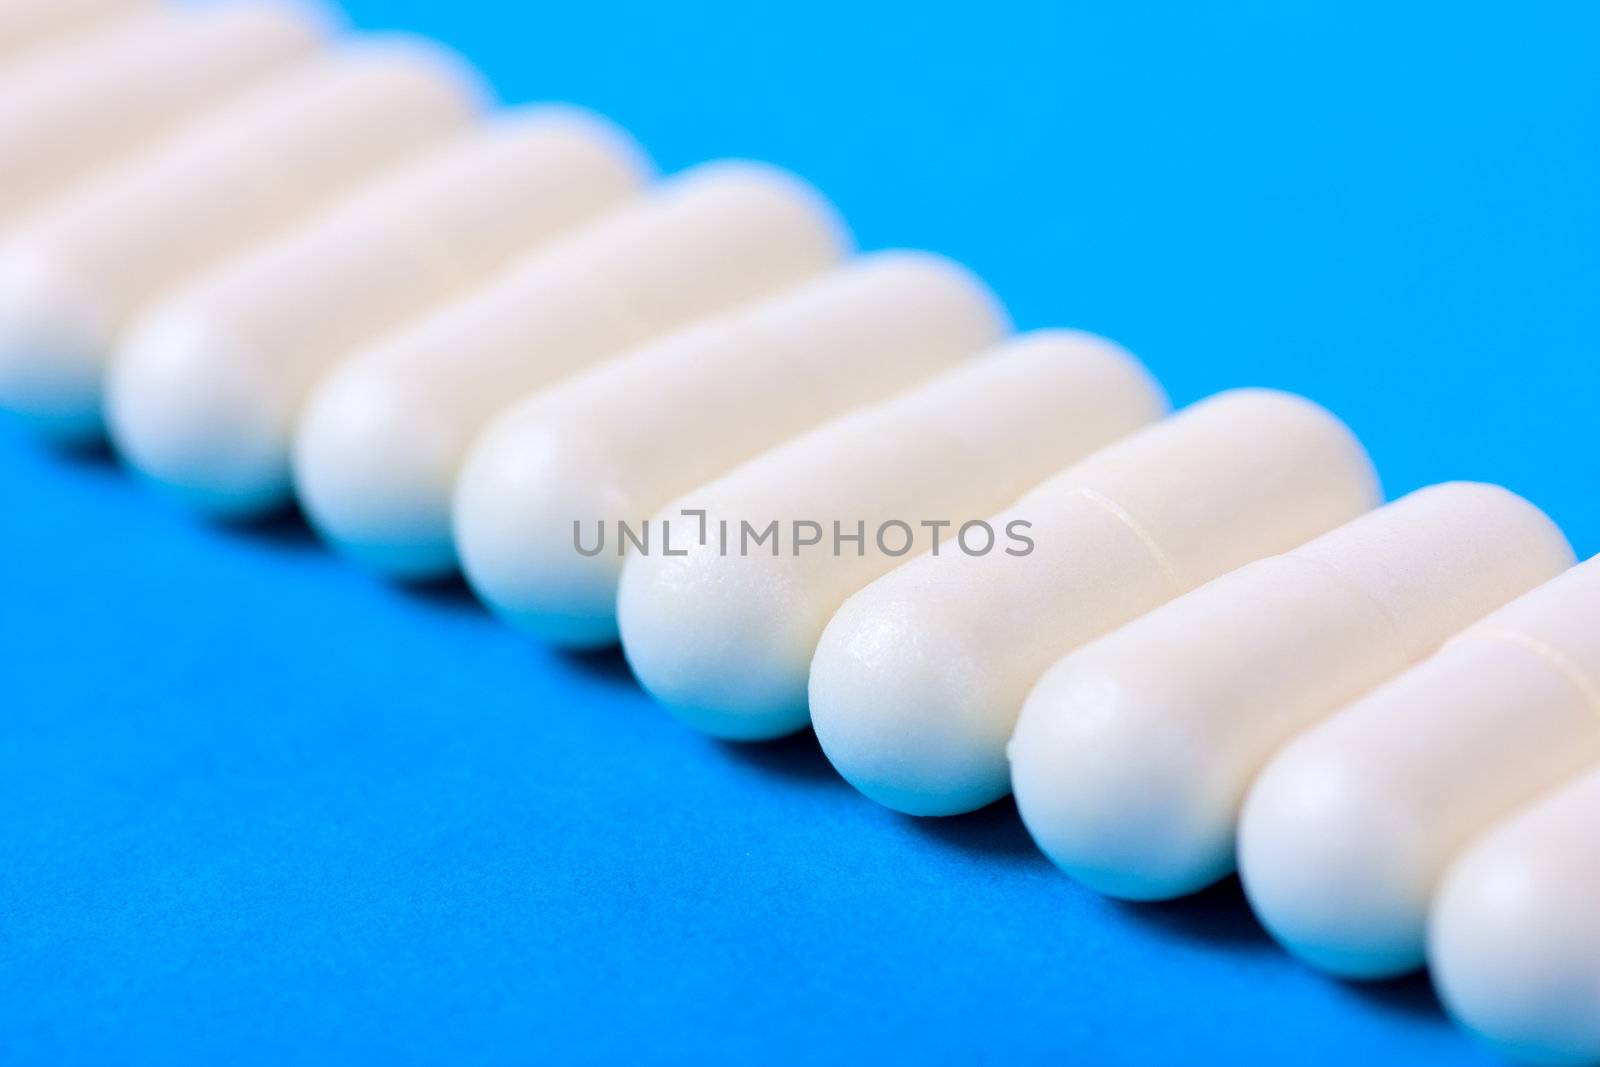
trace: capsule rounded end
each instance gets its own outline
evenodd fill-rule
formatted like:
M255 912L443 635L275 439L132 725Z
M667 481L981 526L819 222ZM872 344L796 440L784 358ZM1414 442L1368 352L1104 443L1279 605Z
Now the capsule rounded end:
M961 635L943 632L918 616L914 606L873 597L871 586L843 606L824 632L811 666L809 689L812 722L823 750L842 776L867 797L894 810L917 816L941 816L973 811L1005 796L1010 788L1004 748L1013 722L1014 708L996 704L993 673L966 653Z
M728 158L702 163L679 177L680 189L686 189L690 175L701 194L711 191L725 203L742 203L757 216L787 218L795 232L807 234L818 262L847 257L856 245L849 225L836 205L819 189L797 174L767 162L740 158Z
M1301 450L1309 469L1343 472L1339 482L1348 498L1346 519L1376 507L1383 502L1384 495L1376 465L1359 437L1339 416L1315 401L1298 394L1270 388L1244 387L1225 391L1205 400L1202 404L1225 403L1242 413L1250 413L1267 425L1278 425L1277 437L1287 446Z
M695 728L724 740L751 741L775 739L803 729L809 720L806 689L811 654L826 618L811 607L786 557L723 555L714 543L689 549L686 556L632 554L624 566L618 593L618 624L625 654L639 682L674 715Z
M456 559L451 530L450 505L463 444L447 419L438 418L432 407L399 383L388 382L353 367L337 373L314 392L296 430L292 460L295 488L311 524L336 551L363 566L398 580L417 581L444 577L455 570Z
M479 597L502 619L529 635L570 650L613 646L618 638L616 615L617 584L623 564L615 522L634 519L629 499L605 458L603 443L572 427L544 421L513 409L494 423L471 447L457 477L452 506L454 543L462 571Z
M645 186L657 176L657 166L643 145L618 123L596 111L573 104L543 102L511 108L490 117L508 137L517 137L520 125L535 123L548 134L560 131L573 143L582 145L611 171L619 184Z
M1237 800L1225 782L1210 770L1215 760L1185 725L1180 697L1164 691L1147 676L1106 669L1079 652L1048 671L1027 697L1008 748L1012 785L1021 817L1041 850L1059 867L1096 892L1121 899L1143 901L1166 900L1197 892L1226 876L1232 869Z
M202 315L178 308L156 315L133 330L112 361L107 384L107 419L113 444L135 470L157 486L204 514L231 520L254 518L286 505L290 492L288 458L293 405L277 395L276 384L251 370L259 363L226 330Z
M47 440L66 445L92 444L103 436L102 393L105 360L114 330L109 316L103 312L90 287L67 266L22 246L0 255L0 405Z
M355 57L364 62L408 66L420 76L429 78L451 90L465 113L486 114L499 100L493 86L483 73L460 52L428 36L400 31L387 30L383 32L354 37L342 45L342 54L346 57Z
M1429 956L1435 982L1448 1009L1458 1020L1514 1062L1575 1067L1600 1062L1600 929L1594 922L1593 886L1568 867L1569 851L1547 849L1550 843L1508 832L1519 828L1515 822L1481 841L1457 861L1443 881L1430 917Z
M1407 973L1423 965L1427 905L1434 886L1427 837L1372 773L1361 752L1330 743L1313 731L1281 753L1258 778L1244 805L1239 828L1239 870L1253 908L1270 933L1292 953L1314 967L1347 979L1379 980Z

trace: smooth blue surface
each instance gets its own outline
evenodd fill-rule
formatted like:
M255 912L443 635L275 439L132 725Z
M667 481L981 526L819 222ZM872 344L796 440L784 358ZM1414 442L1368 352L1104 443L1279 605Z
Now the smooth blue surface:
M917 822L877 809L836 780L810 739L739 749L696 737L651 707L613 656L575 661L532 646L494 624L456 589L420 594L388 589L330 558L292 521L249 534L196 524L100 460L53 457L8 427L0 449L0 1061L7 1064L803 1060L1096 1063L1473 1064L1489 1058L1446 1022L1421 980L1369 991L1324 980L1290 962L1258 931L1232 887L1172 907L1121 907L1078 890L1034 853L1008 805L948 822ZM1142 354L1182 403L1228 385L1271 384L1310 393L1350 421L1370 445L1392 494L1452 476L1502 481L1550 510L1586 556L1600 549L1600 251L1597 20L1592 4L1024 4L649 2L550 5L351 0L355 23L428 32L462 48L513 101L552 97L594 105L636 131L669 170L730 153L791 165L837 198L866 246L921 245L963 258L991 280L1024 325L1069 324L1108 332Z

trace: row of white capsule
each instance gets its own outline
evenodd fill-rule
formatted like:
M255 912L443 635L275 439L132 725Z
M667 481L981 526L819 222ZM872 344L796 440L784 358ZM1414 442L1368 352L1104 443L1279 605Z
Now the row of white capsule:
M789 175L757 164L711 163L650 187L650 164L630 138L591 114L532 108L478 122L485 95L471 72L426 42L383 40L327 46L322 15L288 0L245 0L180 11L134 0L0 0L0 227L0 403L61 442L109 438L134 469L209 514L248 518L298 499L330 544L373 569L410 580L462 571L508 622L568 648L621 643L643 685L684 720L722 737L756 740L814 726L829 759L868 797L918 816L967 812L1014 792L1026 825L1055 862L1100 892L1146 900L1189 894L1240 868L1249 897L1272 933L1309 962L1343 975L1378 978L1431 962L1446 999L1463 1020L1521 1058L1600 1061L1600 832L1600 732L1600 561L1577 566L1562 534L1525 500L1487 485L1437 485L1385 506L1362 446L1322 408L1278 392L1227 392L1169 418L1159 386L1120 348L1080 333L1043 332L1008 341L1005 312L983 284L952 263L920 252L849 257L849 236L824 199ZM583 523L628 523L631 549L578 550ZM776 538L730 552L726 533L773 522ZM672 553L640 546L647 520L681 533ZM1026 530L1026 552L997 549L994 531Z

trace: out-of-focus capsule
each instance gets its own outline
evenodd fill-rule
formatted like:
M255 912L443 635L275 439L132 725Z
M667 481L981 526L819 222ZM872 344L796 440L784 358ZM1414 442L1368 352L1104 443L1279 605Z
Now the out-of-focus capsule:
M343 355L471 290L518 255L637 194L648 169L633 143L607 122L575 109L543 106L500 118L370 185L305 226L249 252L165 302L133 328L114 361L108 386L108 409L115 445L136 469L201 510L230 518L257 514L284 504L290 495L290 453L295 423L314 382Z
M193 8L162 9L108 27L42 53L0 78L0 223L12 224L22 212L127 156L263 80L310 56L323 40L327 26L321 9L293 0L232 0Z
M397 39L351 45L286 73L31 214L0 248L0 406L22 416L46 435L64 441L93 440L102 434L102 376L110 352L129 322L179 286L227 257L279 233L359 185L466 127L476 117L483 96L476 76L453 56L425 42Z
M32 50L49 46L73 35L92 31L95 27L155 7L159 0L0 0L0 62L10 62Z
M296 437L296 486L313 525L345 555L405 579L438 576L455 568L449 509L457 471L472 440L496 413L566 374L681 325L782 288L837 262L849 240L830 206L816 191L787 173L754 163L707 163L665 183L658 191L527 257L469 296L343 360L315 391Z
M501 618L537 636L569 647L596 647L617 640L616 596L624 559L620 539L597 551L575 549L576 530L588 546L603 528L622 538L619 522L637 530L670 499L851 408L884 398L991 347L1008 329L1003 312L985 286L952 262L926 253L891 252L870 255L776 297L665 337L528 398L496 420L475 445L463 470L455 501L455 534L470 583Z

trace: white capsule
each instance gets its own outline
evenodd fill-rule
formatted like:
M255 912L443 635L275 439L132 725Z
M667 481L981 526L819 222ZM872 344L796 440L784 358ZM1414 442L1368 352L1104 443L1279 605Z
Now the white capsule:
M1238 812L1250 784L1266 761L1293 736L1427 655L1464 626L1567 567L1573 558L1559 530L1532 505L1497 487L1458 483L1423 489L1284 554L1249 564L1174 600L1074 653L1044 675L1027 700L1010 748L1013 787L1022 817L1045 854L1095 891L1131 899L1165 899L1196 891L1233 870Z
M1440 652L1308 731L1269 763L1246 799L1239 831L1240 871L1251 903L1270 932L1298 956L1316 966L1350 978L1377 978L1403 973L1424 963L1426 911L1444 868L1471 838L1555 784L1600 760L1600 562L1591 560L1521 597L1454 637Z
M313 384L342 356L469 291L518 255L638 193L647 169L635 146L612 126L584 112L554 106L503 116L375 182L312 221L207 275L162 304L136 325L117 354L108 383L108 408L114 444L138 471L203 512L233 518L259 514L283 505L290 495L290 453L295 422Z
M347 556L399 577L418 578L447 574L456 567L450 529L450 502L458 469L469 444L495 414L539 387L677 326L772 292L826 268L844 253L849 240L830 205L805 183L775 168L749 163L715 163L696 168L664 184L659 191L524 259L478 291L341 362L309 399L295 443L295 484L316 528Z
M941 553L909 562L852 596L828 626L811 667L811 707L818 738L834 766L863 793L886 806L916 815L947 815L977 809L1011 790L1005 750L1028 690L1050 664L1083 643L1244 562L1297 544L1373 506L1378 493L1371 465L1356 439L1328 412L1298 397L1264 390L1223 393L1096 454L1045 482L989 520L996 529L1027 522L1034 549L1026 555Z
M1447 870L1429 919L1429 960L1436 986L1452 1014L1514 1061L1571 1067L1600 1064L1600 770L1593 770L1534 803L1478 840Z
M138 14L156 6L158 0L0 0L0 62L9 63L33 50L52 46L75 35L91 32L99 26Z
M845 415L681 497L658 516L658 524L692 509L704 510L708 537L671 556L660 543L655 553L630 552L619 584L618 617L625 654L644 686L684 721L721 737L749 740L777 737L808 723L807 675L816 644L831 616L852 593L930 544L935 522L952 523L946 541L1051 472L1160 416L1166 405L1159 389L1139 364L1119 348L1087 335L1052 332L1021 339L880 404ZM1002 553L1022 542L1010 531L967 528L969 550ZM679 544L694 525L678 522Z
M882 399L991 346L1006 332L1005 316L987 289L961 267L934 255L901 252L870 255L784 294L648 344L556 387L534 395L498 419L474 447L460 480L455 507L456 540L471 584L496 613L521 629L568 647L604 646L617 640L616 597L623 559L615 541L598 554L584 556L574 548L575 528L591 543L599 526L624 521L636 528L671 499L851 407Z
M243 90L309 57L323 40L328 26L321 10L295 0L236 0L194 8L158 9L142 16L117 22L42 53L8 73L0 85L0 222L10 222L28 207L134 152Z
M60 440L87 440L101 435L101 380L111 348L134 317L207 267L290 226L353 187L467 126L481 101L475 78L451 56L423 42L390 41L361 44L296 67L166 140L33 213L0 251L0 403Z

